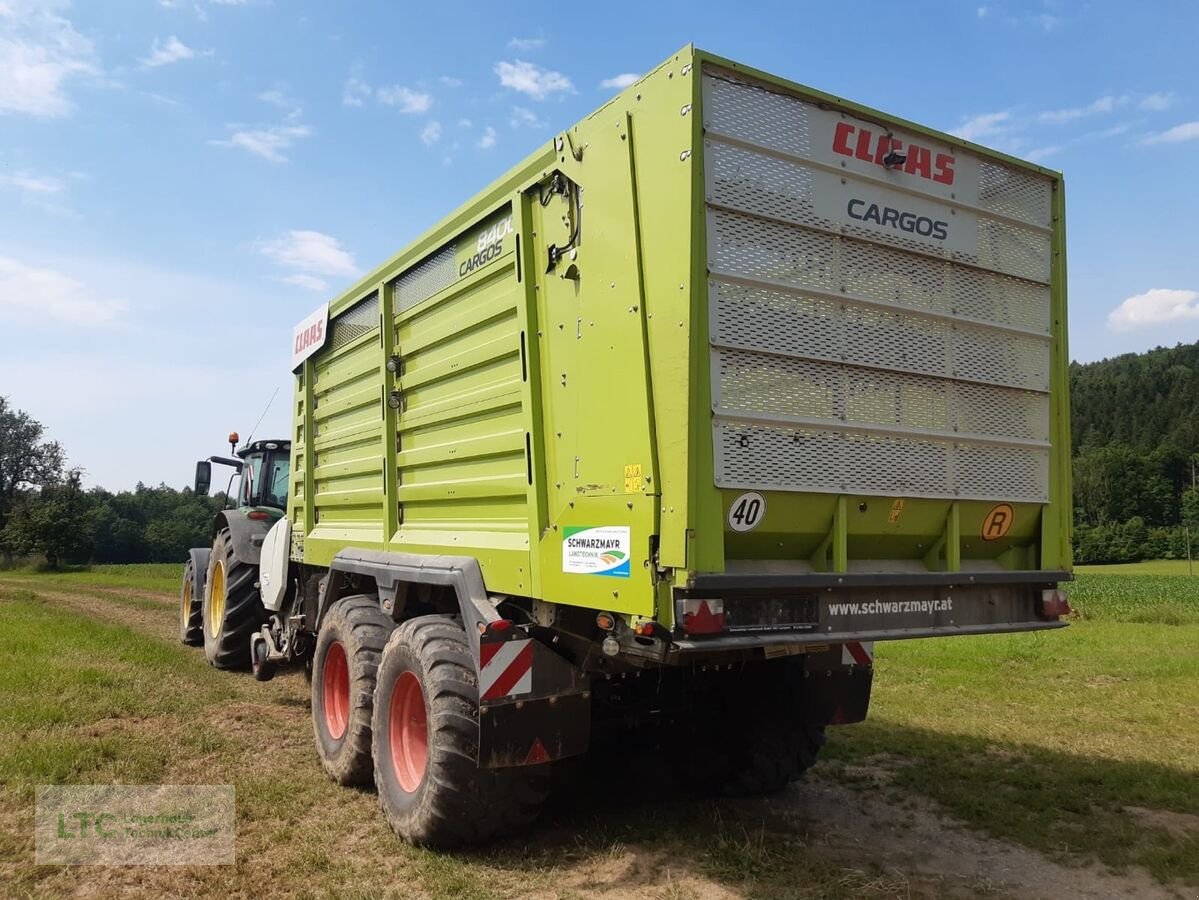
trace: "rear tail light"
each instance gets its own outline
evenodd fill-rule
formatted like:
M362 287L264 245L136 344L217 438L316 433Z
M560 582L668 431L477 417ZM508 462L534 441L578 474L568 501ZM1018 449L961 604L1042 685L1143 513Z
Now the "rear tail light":
M1038 614L1043 619L1057 619L1071 614L1072 610L1069 605L1066 593L1059 589L1046 589L1042 593Z
M725 631L725 620L722 599L687 599L682 601L682 613L681 618L682 630L689 635L719 634Z

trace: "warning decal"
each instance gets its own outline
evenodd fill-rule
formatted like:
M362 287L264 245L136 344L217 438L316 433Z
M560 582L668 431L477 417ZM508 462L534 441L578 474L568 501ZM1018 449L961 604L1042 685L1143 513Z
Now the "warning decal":
M493 700L515 695L532 693L532 679L533 648L531 639L480 644L480 668L479 687L481 700Z
M872 666L873 660L873 642L849 642L842 645L842 665Z

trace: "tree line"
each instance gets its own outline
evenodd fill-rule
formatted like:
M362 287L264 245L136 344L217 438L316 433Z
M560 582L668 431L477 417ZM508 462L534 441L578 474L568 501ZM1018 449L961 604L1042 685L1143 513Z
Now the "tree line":
M0 395L0 563L11 565L22 558L37 557L53 568L66 564L101 563L180 562L189 548L209 544L213 517L226 504L224 495L198 496L190 489L179 490L163 485L152 487L139 483L134 490L113 493L102 488L83 489L81 469L68 467L65 452L58 442L45 440L43 426L24 411L13 408L6 398Z
M1070 370L1076 563L1126 562L1147 559L1187 557L1188 537L1199 544L1199 417L1199 342L1119 356L1088 364L1072 363ZM1191 553L1199 556L1199 545Z

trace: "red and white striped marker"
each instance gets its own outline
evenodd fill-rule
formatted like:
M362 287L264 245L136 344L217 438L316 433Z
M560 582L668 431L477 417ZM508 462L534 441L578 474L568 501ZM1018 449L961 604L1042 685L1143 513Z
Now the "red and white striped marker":
M873 642L847 642L842 645L842 665L872 666L873 660Z
M533 647L530 639L480 644L480 696L482 700L493 700L515 695L531 693L533 688L532 681Z

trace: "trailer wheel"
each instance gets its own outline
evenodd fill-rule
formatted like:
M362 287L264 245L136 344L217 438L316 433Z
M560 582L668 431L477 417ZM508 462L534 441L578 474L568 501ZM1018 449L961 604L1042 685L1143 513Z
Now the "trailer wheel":
M202 627L205 656L213 666L223 669L246 669L251 666L250 637L266 621L266 612L255 584L257 577L257 567L241 561L235 556L230 531L226 528L218 532L211 551L202 605Z
M736 797L757 796L778 793L800 777L816 762L819 751L825 740L824 727L797 722L775 722L746 732L730 754L731 767L721 785L723 794Z
M395 623L380 608L377 598L367 595L353 595L341 599L331 607L321 624L312 661L312 715L317 749L323 766L333 780L342 785L370 784L372 770L371 747L371 727L376 678L382 652Z
M195 560L190 554L183 573L180 600L179 623L179 635L182 643L191 646L199 646L204 643L203 626L203 590L197 590L198 576Z
M375 782L385 816L395 833L418 845L441 849L478 842L528 824L536 818L549 789L549 765L480 770L477 762L479 737L477 676L465 632L454 620L441 616L425 616L406 621L389 637L380 666L373 722L373 749Z

